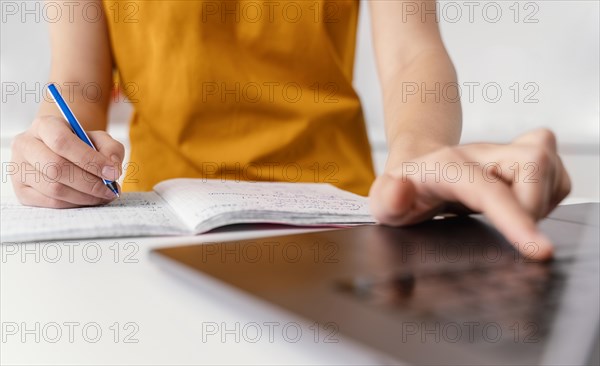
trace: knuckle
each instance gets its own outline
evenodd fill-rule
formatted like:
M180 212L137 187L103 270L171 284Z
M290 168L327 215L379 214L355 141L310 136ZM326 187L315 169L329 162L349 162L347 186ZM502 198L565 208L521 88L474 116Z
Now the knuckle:
M565 198L571 192L572 188L572 183L571 179L568 174L566 174L562 183L559 189L559 193L560 197L561 200Z
M117 141L117 150L118 154L121 159L124 157L125 153L125 146L121 143Z
M63 184L55 183L51 183L47 185L48 193L51 197L62 198L66 196L67 192L67 188Z
M109 136L110 139L101 150L103 152L109 156L116 155L120 158L118 159L123 159L125 152L125 148L123 144Z
M463 152L456 148L450 147L443 147L442 151L445 157L444 160L445 161L449 163L456 163L460 164L466 161L467 159Z
M529 163L533 163L537 165L541 169L547 168L550 164L552 159L551 154L547 148L541 147L535 147L530 150Z
M113 156L111 155L116 155L121 160L124 156L125 150L124 146L118 141L114 141L108 146L107 150L106 155Z
M82 160L81 163L84 169L93 173L94 174L99 176L101 171L103 162L100 154L92 149L88 149L82 156Z
M14 152L19 150L22 146L23 145L24 133L20 133L16 135L11 142L11 151L13 151Z
M37 130L45 122L46 118L44 117L36 117L32 122L30 129Z
M68 144L69 136L66 135L62 133L58 133L50 139L49 138L48 144L47 144L50 149L58 153L62 151L64 151L65 146Z
M61 118L55 116L49 115L40 116L35 118L32 123L29 129L31 131L35 131L38 135L46 134L50 130L58 128L65 128L66 126L65 121Z
M541 143L546 146L554 146L556 143L556 137L554 133L554 132L547 128L539 128L541 129L537 130L537 135Z

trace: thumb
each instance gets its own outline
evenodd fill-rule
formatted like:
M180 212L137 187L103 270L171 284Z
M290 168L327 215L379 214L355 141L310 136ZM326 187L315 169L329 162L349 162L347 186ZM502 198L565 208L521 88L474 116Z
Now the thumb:
M119 176L122 172L122 164L124 159L125 151L123 144L112 138L107 132L103 131L91 131L87 133L93 142L97 150L103 155L109 158L115 166L118 172ZM114 180L116 180L117 176Z
M369 198L370 208L373 215L377 221L383 224L397 226L409 223L411 214L409 215L415 203L416 197L416 189L411 180L400 177L395 177L385 172L377 178L370 189Z

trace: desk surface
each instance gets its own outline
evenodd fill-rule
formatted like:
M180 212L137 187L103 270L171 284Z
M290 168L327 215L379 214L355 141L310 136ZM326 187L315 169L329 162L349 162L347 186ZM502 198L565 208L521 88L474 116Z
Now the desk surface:
M337 334L322 334L311 324L286 313L248 301L221 302L213 296L201 293L168 273L151 261L148 254L152 248L194 243L223 241L315 231L310 229L268 227L250 229L242 226L193 237L163 238L125 238L106 240L87 240L19 245L0 246L0 316L2 324L0 364L78 364L82 365L127 364L161 365L166 364L281 364L368 364L382 362L381 356Z
M244 307L220 303L212 297L195 291L150 261L148 253L152 248L202 242L212 242L313 231L309 229L267 227L249 230L243 227L193 237L163 238L137 238L44 243L1 247L0 276L0 316L2 324L0 364L72 364L87 365L130 364L156 365L169 364L266 364L270 363L319 364L361 364L377 362L373 354L350 341L335 336L336 343L327 342L321 334L316 335L314 329L289 315L270 311L259 315L251 305ZM299 340L294 333L299 330L303 333Z

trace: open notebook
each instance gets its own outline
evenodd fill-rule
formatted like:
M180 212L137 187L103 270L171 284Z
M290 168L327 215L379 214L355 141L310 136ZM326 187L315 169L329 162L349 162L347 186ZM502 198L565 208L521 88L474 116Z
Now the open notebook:
M342 190L328 184L297 183L247 182L195 179L170 179L157 184L152 192L124 193L121 198L105 206L70 209L51 209L22 206L15 200L3 200L1 207L1 242L18 242L42 240L132 236L151 236L199 234L221 226L243 223L274 223L296 225L337 225L370 223L374 221L369 212L366 198Z

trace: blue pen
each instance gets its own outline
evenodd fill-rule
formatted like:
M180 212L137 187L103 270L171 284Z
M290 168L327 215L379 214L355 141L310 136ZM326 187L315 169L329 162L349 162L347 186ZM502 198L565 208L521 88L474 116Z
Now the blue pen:
M51 95L58 106L61 112L70 125L73 131L81 140L92 148L97 151L97 150L78 121L69 107L54 84L49 84L47 87ZM102 179L105 185L119 198L119 194L117 184L113 181Z

